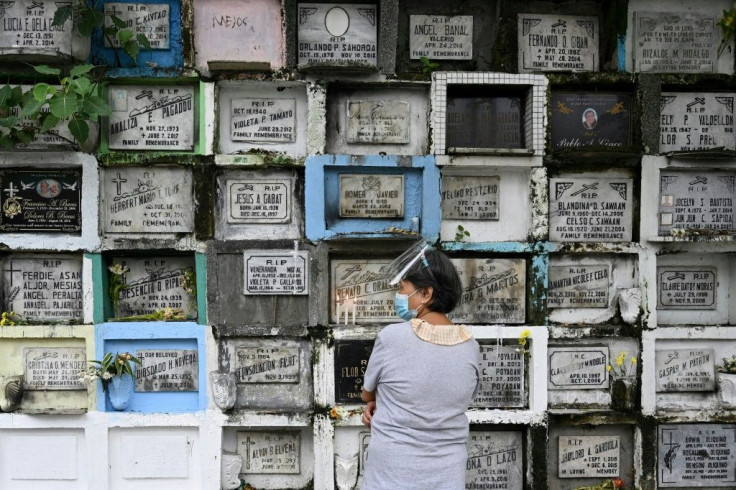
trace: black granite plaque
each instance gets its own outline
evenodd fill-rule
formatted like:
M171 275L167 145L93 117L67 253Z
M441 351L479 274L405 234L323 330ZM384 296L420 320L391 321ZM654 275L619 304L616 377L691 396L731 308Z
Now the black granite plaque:
M551 97L552 113L551 119L552 139L553 148L557 149L594 148L616 148L631 146L631 97L626 94L611 94L591 93L587 94L573 93L553 93Z
M673 424L658 426L658 461L657 484L658 488L679 487L715 487L736 488L736 428L736 424Z
M73 233L80 232L82 224L81 203L82 171L77 169L59 170L21 170L11 169L0 171L0 189L2 189L2 214L0 214L0 232L58 232Z
M361 389L363 385L363 379L373 347L374 340L340 340L335 342L335 403L362 403L361 396Z
M736 188L736 173L723 171L682 172L662 171L660 175L659 236L669 236L673 230L703 229L721 232L735 232L734 223Z
M524 147L522 134L523 122L522 99L518 97L493 96L489 97L448 97L447 104L446 129L446 144L448 148L500 148L511 149Z

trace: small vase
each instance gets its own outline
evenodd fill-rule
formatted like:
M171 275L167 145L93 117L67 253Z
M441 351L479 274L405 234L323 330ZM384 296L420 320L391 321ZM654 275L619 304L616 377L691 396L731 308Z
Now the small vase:
M610 384L611 406L615 411L632 411L638 406L639 388L638 378L635 376L623 376L619 377L613 377Z
M736 408L736 374L717 372L718 392L722 408Z
M108 390L110 402L115 410L124 410L128 405L133 394L134 382L132 377L126 373L120 376L113 376L108 385Z

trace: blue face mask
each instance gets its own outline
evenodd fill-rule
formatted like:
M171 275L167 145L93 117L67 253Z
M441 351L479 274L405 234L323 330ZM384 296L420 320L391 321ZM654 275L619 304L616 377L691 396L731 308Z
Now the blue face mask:
M409 295L398 293L398 291L395 295L395 310L398 316L404 320L408 321L416 317L418 313L418 310L409 309L409 297L416 293L420 289L418 289Z

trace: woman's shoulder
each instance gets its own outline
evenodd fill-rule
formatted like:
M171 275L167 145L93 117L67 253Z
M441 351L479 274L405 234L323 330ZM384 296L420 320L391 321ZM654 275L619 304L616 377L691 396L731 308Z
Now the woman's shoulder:
M398 323L390 324L382 328L377 337L381 339L386 339L392 337L403 335L410 332L410 325L408 321Z

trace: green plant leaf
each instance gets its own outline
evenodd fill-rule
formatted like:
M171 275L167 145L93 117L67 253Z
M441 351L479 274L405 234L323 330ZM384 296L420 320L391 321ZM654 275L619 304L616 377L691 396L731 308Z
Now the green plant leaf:
M51 87L48 83L37 83L33 88L33 97L38 101L45 101Z
M140 46L148 50L152 50L150 43L148 39L145 35L141 34L138 34L136 38L136 39Z
M125 44L133 38L134 34L132 31L128 30L120 30L116 35L121 44Z
M38 65L40 66L35 66L33 67L35 71L41 74L52 75L57 75L57 76L61 74L61 70L57 68L53 68L48 66L49 65Z
M9 149L14 147L14 143L15 144L13 140L9 134L3 134L0 138L0 147L7 148Z
M52 97L49 102L50 110L52 114L61 119L67 118L76 112L77 108L77 95L74 93L70 93L65 95L57 97Z
M19 104L22 102L24 94L23 93L22 87L18 86L16 86L12 88L11 93L11 101L8 102L8 105L14 106Z
M89 127L87 123L81 119L75 118L69 121L68 126L71 133L78 142L82 143L86 142L89 136Z
M115 26L119 29L124 29L128 28L128 27L127 23L115 15L111 15L109 16Z
M9 128L13 126L17 123L18 119L19 118L15 116L12 116L8 117L0 118L0 127L7 127Z
M107 36L114 36L118 31L117 27L112 26L108 26L110 27L104 27L102 30L103 34Z
M35 131L26 129L22 129L17 131L16 136L19 142L27 146L33 139L35 135Z
M91 115L95 114L101 116L109 116L112 112L106 100L100 97L96 96L90 96L86 101L82 110L86 113Z
M41 133L45 133L56 126L60 122L59 118L50 113L48 113L43 119L39 132Z
M55 11L52 26L61 26L72 16L73 12L73 5L67 5L69 6L60 7Z
M95 65L89 64L79 65L75 66L70 70L69 75L74 78L79 77L90 72L91 70L95 68Z
M23 106L19 114L19 118L32 117L40 113L41 107L45 104L45 100L38 101L34 98L32 93L28 93L26 97L24 97Z
M12 98L12 88L8 85L4 85L0 90L0 107L4 107L9 104L9 103Z
M131 41L126 42L123 46L124 51L134 60L136 59L140 51L140 46L135 41L131 40Z
M80 77L82 78L75 79L70 82L70 86L74 92L81 96L84 96L92 92L92 83L89 79L85 77Z

